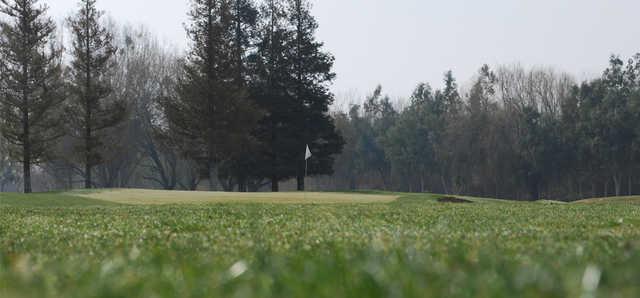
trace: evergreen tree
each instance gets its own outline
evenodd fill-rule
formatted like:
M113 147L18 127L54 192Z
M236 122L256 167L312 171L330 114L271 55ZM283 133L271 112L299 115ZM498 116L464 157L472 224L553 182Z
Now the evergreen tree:
M461 96L459 95L457 83L452 71L446 71L444 80L445 84L445 87L442 94L446 108L446 112L449 117L454 118L460 115L462 111L463 104ZM452 119L450 120L456 120Z
M46 16L47 6L40 5L38 0L0 0L0 13L6 15L5 19L0 18L0 131L10 144L11 156L22 163L24 176L24 193L32 193L31 176L31 165L39 164L51 157L53 142L61 136L61 116L57 108L63 100L61 74L61 49L55 46L53 39L56 28L54 22Z
M262 144L263 158L258 162L264 175L271 179L273 192L279 190L279 181L296 177L299 191L304 189L305 163L304 159L305 145L309 144L314 156L309 162L309 173L313 175L333 173L334 156L342 150L343 141L336 129L328 110L333 101L333 96L327 88L336 75L331 70L335 58L322 50L323 44L315 40L315 32L318 26L310 11L309 1L299 0L271 0L262 5L263 21L260 28L260 39L254 61L257 77L254 81L254 97L267 114L257 131L257 135Z
M242 70L238 67L242 54L237 51L243 46L238 40L237 30L242 30L242 24L234 23L234 8L238 7L236 2L229 0L191 0L190 23L186 30L191 42L191 47L185 62L182 76L179 80L177 91L178 97L162 101L162 106L170 127L179 135L185 137L192 146L186 148L184 153L204 165L204 171L210 182L210 189L216 189L217 171L219 163L233 157L241 148L247 136L259 118L259 113L248 97L246 89L241 83Z
M249 81L249 73L247 60L250 52L253 48L259 14L254 2L251 0L233 0L233 7L231 12L233 20L233 45L235 61L233 66L235 71L235 84L240 88L248 92ZM248 191L249 180L254 179L256 175L253 172L253 162L257 145L255 140L249 133L243 139L239 140L242 144L235 153L231 159L224 161L219 174L221 180L226 180L231 182L226 186L227 190L233 190L234 183L238 185L238 191L243 192Z
M382 94L382 86L377 86L373 93L366 100L363 106L364 113L364 117L359 117L357 109L352 109L352 119L359 135L357 164L362 173L367 170L372 170L377 173L382 181L382 186L386 191L392 188L392 165L385 147L384 140L388 132L398 121L400 114L393 106L390 97Z
M72 51L73 58L69 72L72 97L67 108L67 113L71 128L71 134L81 140L82 144L76 147L76 152L82 159L84 166L85 188L91 188L95 185L92 176L92 168L102 162L103 157L100 151L105 145L103 141L105 130L114 126L124 120L126 105L123 100L114 100L109 97L112 91L109 81L109 75L113 68L116 50L112 43L113 37L100 23L103 12L96 10L96 0L81 0L79 4L79 11L73 16L67 19L73 36Z
M294 97L290 94L286 83L290 81L291 64L286 55L288 45L293 37L292 31L284 25L284 20L286 13L285 0L267 0L260 7L261 17L258 27L256 51L250 58L251 71L253 75L251 79L251 94L255 101L265 113L254 133L259 143L258 153L254 161L254 173L271 181L271 190L275 192L279 191L279 181L293 177L291 166L293 160L288 153L293 145L285 143L292 140L291 133L295 128L291 127L291 122L286 120L288 115L293 115Z
M420 84L414 92L411 98L411 104L399 117L394 126L388 130L384 139L384 144L385 152L395 167L397 172L402 174L409 187L409 191L417 191L422 192L426 191L427 174L435 169L434 145L430 139L432 133L427 121L430 111L430 103L433 102L433 94L430 86L426 84ZM418 185L417 189L412 186L416 181Z
M310 160L310 175L332 174L335 155L340 153L344 144L344 140L337 132L333 120L328 110L334 99L328 88L335 76L332 71L334 56L322 50L323 44L315 40L315 35L318 25L314 18L310 13L311 5L308 0L289 0L289 15L288 20L295 32L294 45L291 60L294 65L292 90L295 97L295 107L292 121L299 132L298 143L292 142L294 147L290 148L294 158L297 162L296 173L298 190L304 190L305 172L304 149L307 143L314 153L314 158Z

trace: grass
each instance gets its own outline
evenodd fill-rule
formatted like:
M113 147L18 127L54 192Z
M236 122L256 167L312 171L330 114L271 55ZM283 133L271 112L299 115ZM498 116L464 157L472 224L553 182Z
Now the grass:
M206 205L200 200L181 199L179 205L145 205L149 199L141 198L143 205L129 205L132 198L104 200L79 196L76 192L25 196L0 195L0 297L638 297L640 293L640 206L632 203L567 204L516 203L472 198L475 204L444 204L436 202L437 195L398 194L387 202L367 203L363 198L336 205L332 193L327 204L287 203L291 194L259 200L221 201Z
M599 198L587 199L575 202L577 203L584 204L611 204L615 203L622 204L640 204L640 197L636 196L622 196L620 197Z
M98 200L89 198L85 198L68 193L40 193L25 195L26 194L10 193L0 193L0 208L5 207L39 207L43 208L66 207L79 207L102 206L112 206L116 204L106 201Z
M306 193L298 192L272 193L243 193L207 192L170 191L131 189L120 189L95 192L72 192L71 194L85 198L121 204L138 205L194 204L229 203L262 203L285 204L338 204L361 203L388 203L397 199L398 195L382 194L331 193Z

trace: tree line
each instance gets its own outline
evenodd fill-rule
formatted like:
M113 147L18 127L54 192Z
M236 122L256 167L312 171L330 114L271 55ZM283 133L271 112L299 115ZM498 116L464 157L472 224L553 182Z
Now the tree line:
M345 152L338 158L335 177L319 182L340 189L374 188L399 191L447 193L524 200L535 200L544 198L569 200L590 197L630 195L638 192L640 163L640 54L625 61L617 56L612 56L601 77L578 84L571 75L540 67L527 69L519 65L505 65L492 69L484 64L468 87L461 89L450 71L445 74L442 89L435 90L427 84L419 84L411 96L408 106L399 109L379 87L360 105L353 105L349 111L336 113L336 123L346 140Z
M0 184L23 182L22 191L32 192L32 170L41 175L47 188L73 188L81 181L85 188L145 185L167 189L196 189L202 180L208 180L209 189L255 191L267 185L277 192L281 181L296 178L298 190L304 189L304 150L309 144L315 157L308 167L311 175L332 174L334 157L341 151L344 142L328 110L334 99L328 88L335 76L332 70L334 58L315 37L317 26L308 0L270 0L257 3L250 0L191 0L186 31L190 41L189 51L184 56L163 46L143 28L123 27L111 22L96 7L96 0L79 0L77 11L67 19L65 28L59 29L47 14L47 7L36 0L0 0L0 97L1 169ZM70 39L66 41L61 33L69 33Z
M385 94L380 87L345 111L329 111L335 97L328 89L335 76L332 70L334 58L314 36L318 27L307 0L191 0L186 31L191 43L186 54L165 45L142 26L121 26L96 9L96 0L79 0L78 10L58 28L38 0L0 0L0 191L46 189L140 187L193 190L200 188L233 191L280 190L284 180L295 189L304 190L306 180L317 190L348 190L367 189L458 194L527 200L546 198L563 199L633 194L639 190L640 149L640 54L626 60L614 55L600 77L578 83L571 75L549 68L514 65L482 66L469 83L461 87L451 71L445 73L440 89L421 82L402 106ZM312 179L304 179L304 149L308 143L314 155L308 166Z

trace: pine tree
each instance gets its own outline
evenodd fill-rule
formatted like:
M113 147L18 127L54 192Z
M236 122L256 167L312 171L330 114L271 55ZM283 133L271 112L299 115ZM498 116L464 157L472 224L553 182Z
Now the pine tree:
M446 112L449 117L454 119L459 116L462 111L463 103L461 96L459 95L457 82L453 75L453 71L446 71L444 81L445 87L442 93L444 100Z
M341 151L343 143L328 112L328 108L333 101L333 96L327 88L336 75L331 71L334 59L330 54L323 52L323 44L315 40L315 32L318 26L310 11L310 2L299 0L271 0L262 5L263 19L255 62L257 78L254 82L254 98L267 113L258 130L258 137L263 146L263 155L258 167L271 182L273 191L279 191L279 181L296 177L299 190L303 190L305 169L304 154L305 145L309 144L315 156L309 163L309 174L330 174L333 170L334 155Z
M260 121L254 133L259 143L259 148L253 163L254 175L270 179L272 192L279 191L279 181L293 176L285 166L293 161L282 154L290 150L285 142L289 139L288 135L292 129L289 122L284 121L288 115L293 115L291 108L293 100L292 96L288 93L286 82L290 81L291 64L285 55L293 33L284 26L285 10L285 0L269 0L264 2L260 8L261 18L258 27L258 39L255 52L250 58L251 76L251 95L258 106L267 113Z
M235 79L234 84L240 89L244 90L248 96L249 79L248 60L250 51L253 49L253 43L259 14L254 2L251 0L233 0L233 7L231 12L233 20L233 43L235 62L233 66L235 74ZM239 140L242 144L231 158L225 162L226 172L230 179L238 185L238 191L243 192L248 191L248 186L249 180L256 176L252 172L253 161L256 149L256 143L253 137L249 133L243 139ZM233 185L230 185L229 190L232 190Z
M53 142L62 135L61 122L62 118L57 108L63 100L61 74L61 50L53 41L56 26L52 20L46 16L47 6L37 4L39 0L0 0L0 13L5 15L7 19L0 19L0 131L10 144L11 156L23 164L24 184L24 193L32 193L31 176L31 166L39 164L50 158Z
M192 146L183 152L202 164L210 181L210 189L216 189L217 169L220 162L230 159L242 146L245 139L259 118L259 113L248 97L247 89L240 83L243 71L238 65L244 54L237 52L242 46L244 38L236 36L237 30L242 30L242 24L238 25L234 16L234 9L238 9L237 2L229 0L192 0L190 16L191 22L186 31L192 43L177 89L177 98L162 101L162 106L170 126L177 134L183 136Z
M103 158L100 151L105 145L103 141L106 129L113 127L125 119L126 105L124 101L110 98L112 91L109 81L109 75L114 66L114 55L117 51L112 44L113 36L99 23L103 12L96 10L96 0L81 0L79 4L79 11L67 20L73 35L72 52L73 59L69 71L71 92L73 96L67 107L67 113L71 128L71 134L81 140L82 144L76 147L77 154L82 157L85 174L85 188L93 188L92 171L93 167L100 164Z
M301 136L291 149L297 163L296 169L297 189L301 191L305 189L305 172L304 151L298 148L304 148L308 143L314 153L314 157L310 162L310 174L314 175L325 174L332 174L335 155L340 153L344 144L344 140L337 132L332 118L329 114L329 107L335 99L327 87L336 76L332 71L334 57L322 49L324 44L315 40L315 35L318 25L311 13L311 3L307 0L289 0L289 22L295 30L294 47L292 58L294 65L292 90L295 95L296 112L293 119L294 125L301 132Z

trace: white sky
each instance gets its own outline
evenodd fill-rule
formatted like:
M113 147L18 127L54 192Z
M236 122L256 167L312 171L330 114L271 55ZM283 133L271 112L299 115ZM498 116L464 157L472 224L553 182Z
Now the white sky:
M382 84L385 91L395 97L408 96L418 82L426 82L440 88L443 73L450 68L461 83L468 82L484 62L492 65L518 62L526 66L551 66L572 73L579 79L588 78L599 74L606 66L609 55L613 53L628 57L640 50L640 24L638 17L640 1L636 0L314 0L314 13L320 24L318 38L326 43L326 48L336 56L335 70L338 76L332 90L339 96L368 94L378 84ZM98 0L98 6L119 22L145 25L163 39L180 47L187 45L182 24L186 21L187 0ZM50 13L57 20L61 20L76 8L76 0L44 0L50 7Z

